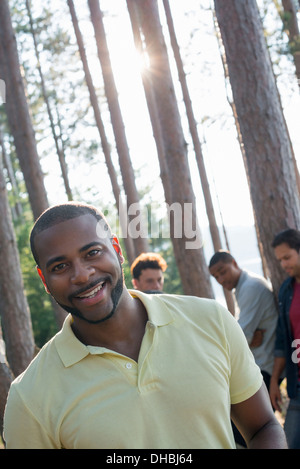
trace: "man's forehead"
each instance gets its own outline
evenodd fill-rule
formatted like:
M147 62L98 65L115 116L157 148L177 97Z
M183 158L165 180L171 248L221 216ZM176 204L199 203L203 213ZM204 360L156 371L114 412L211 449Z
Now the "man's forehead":
M161 269L151 268L146 268L141 271L141 275L146 276L158 276L162 275L162 271Z
M100 243L107 244L111 238L110 232L107 229L106 223L102 220L98 221L93 215L86 214L78 217L62 221L49 227L36 235L35 244L37 250L40 251L42 249L44 253L51 250L62 247L65 249L70 244L76 243L80 249L80 244L84 245L92 241L97 241Z
M221 260L211 266L210 269L212 271L217 272L221 270L225 267L231 264L229 263L225 263L225 262Z

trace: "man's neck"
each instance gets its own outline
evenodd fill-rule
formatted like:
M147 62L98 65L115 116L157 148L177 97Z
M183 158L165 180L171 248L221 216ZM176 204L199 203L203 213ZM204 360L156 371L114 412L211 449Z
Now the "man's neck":
M146 323L148 319L147 312L142 302L137 298L133 298L126 289L123 297L114 314L111 318L104 322L99 324L90 324L86 323L79 318L75 318L72 327L74 333L78 339L86 345L90 345L108 348L131 358L137 361L142 339L144 335Z

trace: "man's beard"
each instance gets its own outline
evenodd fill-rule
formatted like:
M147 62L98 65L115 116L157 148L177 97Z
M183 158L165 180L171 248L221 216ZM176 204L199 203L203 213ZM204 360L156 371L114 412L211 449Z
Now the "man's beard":
M85 318L77 308L75 308L58 303L61 307L73 316L75 316L91 324L98 324L103 322L107 320L113 316L117 307L118 304L123 291L124 285L123 271L121 268L121 274L118 280L116 285L113 289L111 293L111 300L112 298L113 306L111 312L106 316L105 317L98 320L92 320Z

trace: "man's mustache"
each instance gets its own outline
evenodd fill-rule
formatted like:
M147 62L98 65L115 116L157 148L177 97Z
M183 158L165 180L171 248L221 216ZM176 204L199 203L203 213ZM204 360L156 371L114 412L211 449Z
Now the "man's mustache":
M73 298L74 298L87 291L91 289L97 285L105 282L106 283L111 283L112 281L110 277L108 275L107 277L103 277L99 279L95 280L88 285L79 289L68 296L68 300L71 302Z

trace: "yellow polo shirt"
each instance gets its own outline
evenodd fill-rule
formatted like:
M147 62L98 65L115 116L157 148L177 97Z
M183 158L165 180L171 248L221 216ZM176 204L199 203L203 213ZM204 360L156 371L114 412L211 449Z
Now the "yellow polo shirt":
M11 387L5 412L4 437L8 448L71 448L91 449L95 448L116 449L125 448L132 449L235 448L230 421L230 404L243 401L255 394L262 384L262 377L239 325L229 312L215 301L196 297L165 295L149 295L131 290L132 296L138 296L146 307L149 319L141 346L138 362L106 348L84 345L74 335L71 328L72 317L68 316L61 331L46 344L22 375L15 380Z

